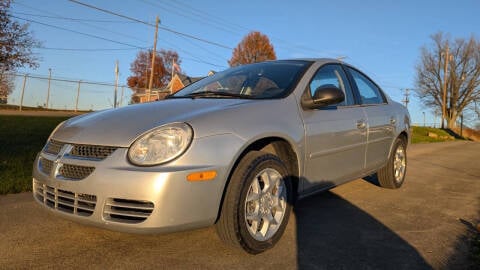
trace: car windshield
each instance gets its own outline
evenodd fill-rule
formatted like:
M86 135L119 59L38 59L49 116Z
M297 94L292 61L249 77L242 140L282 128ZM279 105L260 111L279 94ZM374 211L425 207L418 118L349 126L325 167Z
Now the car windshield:
M236 67L220 72L189 85L170 97L171 98L194 98L198 97L219 98L237 98L260 99L279 98L288 95L296 82L303 72L311 63L307 61L293 60L295 61L275 61L252 64Z

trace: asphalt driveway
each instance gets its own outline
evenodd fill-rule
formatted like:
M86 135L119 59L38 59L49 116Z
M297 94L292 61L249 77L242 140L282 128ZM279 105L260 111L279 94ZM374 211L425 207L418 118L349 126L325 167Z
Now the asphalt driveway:
M116 269L130 268L153 269L334 269L464 269L472 266L468 258L468 235L472 225L480 221L480 143L464 142L447 143L413 145L409 151L409 164L405 186L398 190L385 190L367 180L360 179L301 201L296 207L283 238L276 247L262 254L255 256L227 248L218 240L212 227L193 231L162 235L136 235L113 232L77 224L60 218L45 211L34 202L30 193L0 196L0 269L37 268L42 269L61 268Z

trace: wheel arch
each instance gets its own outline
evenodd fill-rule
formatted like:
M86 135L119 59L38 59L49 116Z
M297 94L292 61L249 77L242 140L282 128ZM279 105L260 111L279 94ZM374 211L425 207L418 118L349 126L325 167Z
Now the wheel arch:
M240 151L229 171L223 190L222 195L217 214L216 223L220 216L227 189L230 183L231 176L244 156L251 151L260 151L272 154L278 156L285 164L288 170L291 175L293 191L294 191L293 196L295 201L298 193L300 169L300 161L298 152L292 143L288 140L284 138L276 136L269 136L256 139L248 144Z
M399 138L405 141L406 148L407 146L408 148L410 138L408 132L405 130L404 130L398 134L392 142L390 146L390 148L388 158L390 158L392 154L393 148L395 144L395 141Z

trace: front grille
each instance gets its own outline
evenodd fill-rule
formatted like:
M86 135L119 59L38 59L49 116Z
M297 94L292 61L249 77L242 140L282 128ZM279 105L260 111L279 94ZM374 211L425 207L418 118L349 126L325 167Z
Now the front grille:
M134 224L139 223L145 221L149 217L152 212L154 208L154 204L148 201L132 200L123 199L115 198L109 198L106 202L104 209L104 218L108 220L124 223Z
M95 167L83 166L76 165L70 164L60 164L58 171L55 176L61 178L71 180L81 180L89 176L95 169ZM54 169L54 162L50 160L40 157L39 160L39 168L41 172L47 175L50 175Z
M92 215L96 206L97 198L95 195L76 193L70 191L58 189L39 182L35 180L33 182L33 190L35 198L46 206L53 209L67 213L75 215L87 217Z
M58 171L58 176L69 179L78 180L84 179L85 178L91 174L95 169L95 167L80 166L76 165L66 164L62 164Z
M39 166L39 170L45 174L49 175L58 167L55 177L72 180L80 180L89 176L96 168L92 166L83 166L71 164L76 162L71 159L69 161L68 158L79 158L83 160L99 161L104 159L111 155L118 147L93 145L69 144L69 147L66 147L66 143L53 140L49 140L43 149L43 152L48 154L57 156L58 161L62 162L56 167L54 161L44 158L49 156L40 157L38 165ZM58 156L62 150L64 147L62 154L65 158L60 157ZM62 163L66 160L68 160L68 164Z
M39 157L39 167L42 172L48 175L50 175L51 171L53 168L53 164L54 162L44 158Z
M49 140L45 146L43 151L50 154L56 155L58 154L65 143L52 140Z
M81 158L83 159L102 160L106 158L112 154L117 148L117 147L108 146L92 145L74 144L70 144L73 146L71 152L65 154L68 156ZM48 141L43 150L45 152L49 154L55 155L59 154L62 148L66 143L52 140Z
M104 159L113 153L113 152L118 148L109 146L87 145L74 145L74 146L70 154L70 155L84 158L99 159Z

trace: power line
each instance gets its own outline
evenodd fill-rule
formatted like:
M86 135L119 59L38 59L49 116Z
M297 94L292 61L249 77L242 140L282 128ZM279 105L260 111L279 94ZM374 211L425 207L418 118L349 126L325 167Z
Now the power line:
M237 29L233 31L250 31L252 30L245 27L228 21L224 19L213 14L207 12L203 10L198 9L191 6L186 3L182 3L176 0L174 0L170 3L176 5L182 10L186 10L185 7L189 8L192 15L196 17L200 17L203 18L208 21L215 21L219 24L223 26L227 26L224 24L228 24L230 25L230 29L236 28Z
M143 47L138 46L118 41L110 39L95 35L82 32L53 25L29 19L19 17L12 15L8 15L11 17L22 20L50 27L78 34L98 39L127 46L139 49L143 49Z
M138 48L91 48L93 49L87 48L69 48L49 47L35 47L36 49L45 50L67 51L84 51L89 52L108 51L121 51L134 50L138 50ZM144 49L148 49L146 46L145 48L141 48Z
M93 19L79 18L75 18L59 16L52 16L46 15L36 14L21 12L12 12L13 14L17 14L30 16L44 18L54 19L71 21L80 22L88 22L109 23L133 23L129 21L113 20L107 20ZM35 9L26 5L22 5L28 8ZM40 9L36 9L36 10L41 11Z
M217 67L223 68L227 68L228 67L224 66L216 64L211 63L197 58L197 59L190 58L186 57L181 57L184 59L192 61L199 63L202 63Z
M183 37L182 37L185 41L198 48L205 51L213 56L214 56L218 59L222 59L221 60L226 62L229 60L222 56L209 50L205 48L204 48L198 44L196 44L187 39Z
M50 11L41 9L24 4L20 3L17 4L21 4L20 5L32 10L38 11L44 13L54 15L52 16L46 16L41 15L41 16L49 18L59 18L67 20L85 25L91 28L93 28L97 30L102 30L111 34L115 34L118 36L126 37L136 41L140 41L146 43L148 42L140 38L127 34L124 32L120 33L97 25L93 25L86 22L82 20L78 20L74 18L65 17ZM127 21L122 21L125 22Z
M138 49L137 47L133 48L117 49L94 49L72 48L53 48L43 47L38 49L62 51L83 51L87 52L108 51L114 51L127 50ZM184 52L184 53L189 55L194 58L184 58L198 63L202 63L207 64L213 66L225 68L225 66L219 65L212 63L206 61L186 51L179 49L179 50ZM29 6L22 5L30 9L36 10L42 12L54 15L56 16L45 16L47 17L60 18L64 18L68 20L72 19L72 21L76 21L75 18L63 17L59 15L49 11L43 10ZM104 29L100 27L91 25L80 21L79 22L88 26L93 27L96 29ZM115 32L105 29L108 32L115 33ZM137 40L141 40L135 37L129 36ZM122 32L121 36L128 36L123 33ZM148 47L140 48L141 49L148 49ZM192 44L193 44L184 37L182 37ZM204 50L210 53L212 53L205 49ZM98 20L101 21L108 21L106 20ZM198 44L196 46L201 48ZM132 21L135 22L137 21Z
M145 0L139 0L142 2L148 5L162 9L167 11L168 13L172 13L184 18L191 20L191 21L200 22L203 24L207 24L215 28L228 33L236 35L238 34L238 32L228 29L222 25L214 24L210 17L210 19L204 19L200 16L196 15L192 13L188 14L183 13L174 8L170 7L172 6L172 2L166 3L156 2L152 2Z
M228 32L243 35L243 34L239 32L247 31L249 32L254 30L231 22L213 14L204 11L193 7L185 3L182 3L177 0L174 0L168 3L173 4L177 6L181 11L189 12L185 7L190 9L190 13L196 18L203 18L206 23L211 25L210 22L215 22L223 28L227 27L228 24L230 29L225 31ZM284 40L272 35L269 35L269 39L278 41L277 46L278 47L288 49L300 50L304 52L313 52L317 53L317 50L306 46L300 45L290 42ZM145 0L139 0L143 2L148 2Z
M177 1L168 2L168 6L164 3L154 3L150 1L146 0L138 0L151 6L157 7L166 10L170 13L176 14L181 17L189 19L193 21L201 22L208 25L225 32L236 35L244 35L237 29L243 29L240 31L252 31L245 27L227 21L217 16L212 15L208 13L195 8L185 3L181 3ZM304 52L317 52L317 50L304 46L302 46L286 41L274 36L270 36L270 39L278 41L277 47L282 48L289 49L300 50ZM179 11L176 9L169 6L173 4L177 6ZM234 26L234 28L227 26L229 25ZM184 7L191 8L188 10Z
M138 19L127 16L108 10L101 8L88 4L75 0L68 0L71 2L93 9L109 14L123 18L129 20L139 23L147 25L153 27L155 27L155 25ZM159 29L176 34L177 35L183 36L216 46L227 49L234 49L230 47L216 42L211 41L189 34L184 33L162 26L158 26Z
M202 50L213 56L214 56L221 60L226 62L228 59L199 45L191 41L188 38L181 36L181 38L193 46ZM162 9L164 9L172 13L174 13L185 18L191 19L193 20L197 17L193 18L189 17L182 14L173 9L173 10L166 7L159 5L162 3L153 3L149 1L145 0L139 0L142 2L148 5ZM207 62L197 57L195 57L197 59L189 59L196 62L203 63L214 66L219 67L225 68L225 66L221 65L219 65ZM195 21L199 22L203 22L205 21L199 20L195 20ZM166 41L164 42L172 45L170 42ZM177 48L178 50L183 51L179 48ZM184 51L187 54L194 56ZM231 32L227 30L228 32L233 33ZM225 29L220 29L223 30Z
M170 42L167 40L161 39L162 41L163 42L171 46L171 48L166 48L169 49L175 50L174 49L178 50L178 51L190 56L194 58L190 58L182 56L181 58L199 63L202 63L217 67L226 68L226 66L224 66L212 63L204 60L194 55L188 51L181 48L171 42Z
M101 8L88 4L75 0L68 0L68 1L93 9L116 16L132 21L150 26L156 27L155 26L155 25L141 20L130 17L108 10Z

